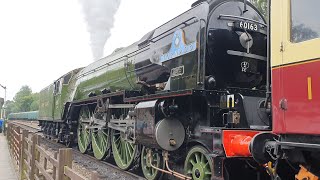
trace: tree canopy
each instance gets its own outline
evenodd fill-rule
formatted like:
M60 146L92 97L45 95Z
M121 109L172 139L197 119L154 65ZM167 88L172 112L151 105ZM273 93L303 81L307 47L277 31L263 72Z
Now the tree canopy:
M6 102L6 114L14 113L16 112L20 112L35 111L39 109L39 93L32 93L32 91L30 87L26 85L24 86L22 86L20 90L16 93L12 101L8 100Z
M257 8L264 17L266 19L268 19L268 1L266 0L247 0L250 2Z

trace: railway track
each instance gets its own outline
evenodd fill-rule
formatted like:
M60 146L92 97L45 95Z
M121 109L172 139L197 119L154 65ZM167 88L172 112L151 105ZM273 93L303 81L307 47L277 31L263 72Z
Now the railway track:
M115 178L121 180L145 180L145 178L139 175L141 172L135 170L129 171L124 171L111 162L103 161L98 160L92 156L88 154L83 154L75 147L72 148L73 152L74 162L84 169L98 172L100 176L100 179L113 179ZM36 133L42 136L41 143L42 144L51 149L55 151L59 149L60 148L66 148L66 146L48 139L44 138L41 132L40 128L36 128L35 124L29 123L31 122L19 121L10 121L10 123L12 123L20 127L29 131L30 132Z

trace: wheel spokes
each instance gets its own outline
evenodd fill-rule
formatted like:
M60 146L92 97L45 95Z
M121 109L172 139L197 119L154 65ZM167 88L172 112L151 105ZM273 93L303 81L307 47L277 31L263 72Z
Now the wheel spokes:
M104 159L109 153L110 145L109 129L97 129L99 130L95 130L95 132L92 132L92 149L95 157L100 160Z
M192 159L191 158L189 162L193 165L191 166L193 166L197 165L196 164L194 160Z
M196 146L192 148L191 149L186 158L185 165L184 170L185 168L185 173L190 176L195 180L208 180L211 178L212 174L213 162L211 158L206 154L208 154L208 150L201 146Z
M85 122L91 121L90 120L90 114L91 116L88 106L83 106L80 111L79 117L78 134L78 147L81 153L85 153L88 149L90 142L90 130L85 127L89 125L89 124Z
M143 147L141 154L141 165L144 176L149 180L153 180L158 179L158 178L161 174L162 173L151 166L154 166L161 169L165 168L164 167L164 164L162 160L162 156L157 152L156 151L149 148ZM150 158L151 156L151 160Z
M85 153L87 150L90 143L90 131L85 128L84 124L80 124L79 126L78 135L78 146L81 153Z
M196 163L200 163L200 160L199 155L200 154L196 153L195 154Z
M120 168L126 170L130 168L133 164L136 154L137 150L137 146L133 144L122 138L120 132L115 130L112 130L112 143L111 141L112 147L113 155L116 163Z

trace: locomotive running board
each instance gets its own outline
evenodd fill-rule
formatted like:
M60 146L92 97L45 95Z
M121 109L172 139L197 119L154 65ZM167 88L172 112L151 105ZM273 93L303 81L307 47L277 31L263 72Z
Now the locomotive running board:
M203 96L220 95L224 95L228 93L228 91L209 90L202 90L192 89L188 89L186 90L170 91L156 92L158 93L143 96L127 97L124 98L124 102L132 102L143 101L159 99L174 97L183 96L189 96L193 95L198 96Z

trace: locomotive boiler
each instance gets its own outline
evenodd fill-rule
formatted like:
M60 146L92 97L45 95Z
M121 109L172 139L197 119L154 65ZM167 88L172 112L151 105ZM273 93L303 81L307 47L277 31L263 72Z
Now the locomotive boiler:
M138 41L127 47L116 49L112 54L85 67L69 72L41 91L39 117L41 126L46 135L69 145L77 143L82 154L92 150L95 157L102 160L108 158L112 155L117 165L126 171L139 164L145 177L149 179L158 179L168 174L181 179L236 179L240 174L247 179L263 178L266 174L260 167L253 167L254 162L250 157L249 144L253 136L259 132L270 129L270 114L267 108L266 94L267 66L267 26L262 16L250 2L235 0L202 0L194 3L191 9L146 34Z

